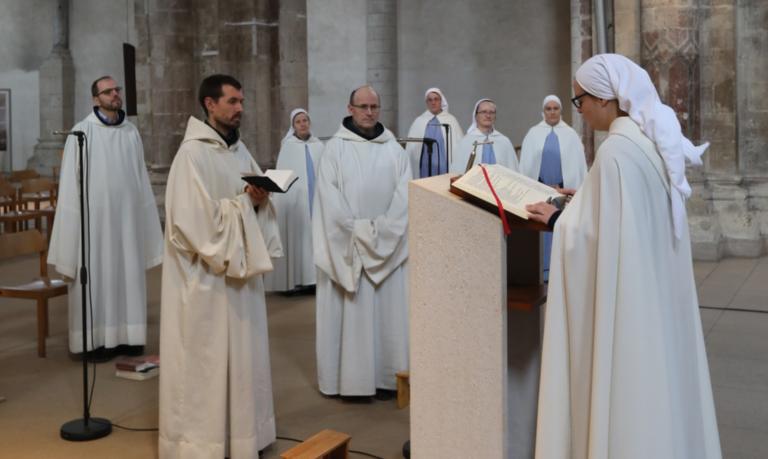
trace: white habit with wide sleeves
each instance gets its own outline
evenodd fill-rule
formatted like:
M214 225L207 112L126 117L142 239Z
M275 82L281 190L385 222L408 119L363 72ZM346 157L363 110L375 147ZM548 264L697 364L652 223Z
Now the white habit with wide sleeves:
M166 194L166 228L161 311L160 351L162 370L160 378L159 454L162 459L221 458L226 454L232 458L257 458L259 450L274 442L276 437L271 381L265 300L261 274L272 269L270 257L281 255L279 236L271 204L262 204L256 213L249 197L243 193L244 183L240 177L241 172L261 172L241 141L228 148L212 127L190 117L183 142L171 165Z
M504 135L494 129L489 135L487 135L475 127L469 131L460 142L459 147L453 152L453 160L450 167L450 172L460 174L464 174L468 160L473 149L473 142L478 141L478 142L485 141L487 137L492 142L496 163L503 166L516 171L518 170L518 159L511 141ZM476 149L476 156L473 164L481 164L483 145L478 145Z
M442 125L440 128L450 152L451 156L455 156L458 147L464 135L463 130L454 116L443 109L437 116L439 124L449 124L450 137L447 139L445 129ZM414 120L409 130L408 135L409 138L423 138L428 123L434 118L434 114L427 110ZM413 178L418 178L420 169L419 162L421 155L423 143L419 142L408 142L405 148L411 160L411 169L413 174Z
M325 147L320 163L315 200L313 224L313 237L318 274L317 291L317 352L319 388L324 394L359 395L373 395L377 388L396 389L395 372L408 369L408 297L406 260L408 255L407 234L407 184L411 177L409 158L389 130L369 142L342 126Z
M146 270L162 262L162 234L157 207L147 174L141 139L135 126L127 120L116 126L106 126L92 113L71 129L85 132L87 139L87 153L84 169L88 186L86 223L89 228L90 254L86 251L89 268L88 285L93 307L93 342L88 335L88 350L102 346L113 348L121 344L143 346L146 342ZM73 280L69 285L69 350L74 353L82 352L82 301L79 270L81 258L81 235L78 173L78 149L76 136L69 136L65 145L61 171L58 202L48 255L48 263L54 265L57 271Z
M670 188L664 162L653 144L629 117L616 118L583 185L555 225L544 335L537 424L536 458L543 459L645 459L649 458L712 459L721 457L712 393L694 279L688 230L679 241L675 241L669 196Z
M288 291L300 286L314 285L316 281L316 271L313 254L310 209L308 198L308 184L305 145L309 148L310 156L313 163L313 170L316 172L323 146L321 141L312 135L306 142L292 134L284 139L277 161L276 169L289 169L296 173L298 179L287 193L272 193L271 198L276 212L284 256L273 260L274 270L264 275L265 291Z
M583 181L587 171L583 145L579 136L568 124L561 120L554 128L544 121L530 128L523 141L520 159L520 172L525 175L535 180L539 179L543 148L546 139L553 129L558 139L560 153L563 182L565 188L577 189Z

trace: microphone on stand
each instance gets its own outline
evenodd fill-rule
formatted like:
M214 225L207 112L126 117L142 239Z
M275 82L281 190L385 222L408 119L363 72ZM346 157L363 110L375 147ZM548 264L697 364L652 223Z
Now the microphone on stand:
M427 156L428 170L431 177L432 151L433 145L437 142L436 139L427 137L407 137L405 138L398 138L396 142L403 144L410 142L416 142L426 144L427 148ZM420 158L419 159L419 165L421 165L424 159L424 150L422 149Z
M444 129L446 133L446 143L445 141L446 149L446 159L448 164L451 164L452 156L451 157L452 151L452 139L450 133L450 125L446 123L442 123L441 125Z
M469 156L469 158L465 169L465 173L469 171L472 167L474 165L474 161L476 156L476 149L478 145L493 144L495 141L486 140L482 141L473 141L473 149Z

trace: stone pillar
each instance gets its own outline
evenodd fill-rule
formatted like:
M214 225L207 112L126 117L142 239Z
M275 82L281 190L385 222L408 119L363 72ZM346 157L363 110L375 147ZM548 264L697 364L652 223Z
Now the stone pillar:
M593 27L592 14L592 0L571 0L571 72L573 76L583 62L593 55L593 46L592 31ZM595 147L594 130L589 127L573 105L564 101L564 104L568 103L572 112L572 126L581 135L587 162L590 167L594 159Z
M35 169L43 175L50 175L54 166L60 165L61 161L60 153L63 148L66 138L62 136L54 136L51 132L58 129L69 129L73 126L74 94L74 69L71 55L68 47L69 39L68 19L69 15L69 0L58 0L55 28L57 40L50 53L41 66L39 72L40 134L38 141L34 148L34 154L28 161L27 167Z
M398 90L397 77L397 0L368 0L367 25L367 71L368 81L378 92L382 100L382 110L380 116L380 121L393 132L398 132L397 123Z
M274 114L274 123L277 127L277 134L281 137L290 126L288 118L292 110L299 107L308 109L308 77L307 54L307 9L306 0L284 0L279 2L278 36L279 56L279 83L280 92L279 111ZM276 162L278 150L271 151L271 165Z

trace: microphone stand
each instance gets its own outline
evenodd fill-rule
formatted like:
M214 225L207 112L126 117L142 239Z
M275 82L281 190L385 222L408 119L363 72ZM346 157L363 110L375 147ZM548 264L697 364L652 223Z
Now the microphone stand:
M405 138L398 138L397 140L399 143L404 144L409 142L427 144L427 150L428 159L427 157L428 167L428 176L432 176L432 147L436 140L428 137L420 138L407 137ZM419 169L424 159L424 150L422 146L419 162ZM438 153L438 172L439 174L440 159Z
M474 161L476 156L476 149L478 145L492 144L495 142L488 140L483 141L474 141L472 145L473 145L473 149L469 156L469 158L465 169L465 173L469 171L472 167L474 165Z
M80 277L81 291L82 326L82 337L83 403L83 417L68 422L62 425L60 431L61 438L71 441L86 441L101 438L111 434L112 426L109 420L90 416L88 400L88 380L87 369L88 363L87 352L87 291L88 275L86 259L86 242L84 176L83 157L83 146L85 134L79 131L75 131L70 133L77 136L79 152L78 167L79 182L81 257Z
M449 165L451 164L452 156L451 157L452 151L452 139L450 135L450 124L444 123L442 125L446 133L446 138L445 136L446 142L445 141L446 149L446 159Z

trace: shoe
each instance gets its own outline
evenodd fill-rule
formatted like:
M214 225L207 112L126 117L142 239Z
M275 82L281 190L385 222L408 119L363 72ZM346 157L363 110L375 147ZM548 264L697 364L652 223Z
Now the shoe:
M374 398L380 401L388 401L393 399L397 397L397 392L394 390L381 389L377 389Z

